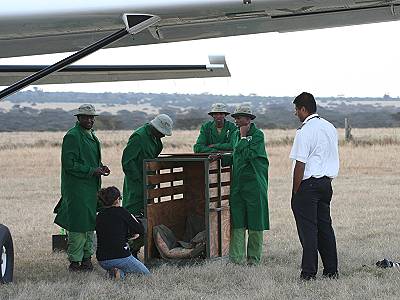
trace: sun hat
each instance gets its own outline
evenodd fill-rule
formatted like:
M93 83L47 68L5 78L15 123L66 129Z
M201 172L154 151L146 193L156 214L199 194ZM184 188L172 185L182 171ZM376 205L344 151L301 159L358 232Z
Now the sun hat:
M231 114L227 111L227 108L225 104L223 103L216 103L212 105L211 110L208 114L211 115L215 113L223 113L227 115Z
M164 114L157 115L154 119L150 121L150 124L161 133L167 136L171 136L172 134L173 121L172 120L168 115Z
M80 106L77 111L74 115L75 116L82 115L95 116L99 116L96 113L95 107L91 104L84 104Z
M234 112L231 116L234 118L239 116L243 116L250 117L251 120L255 119L256 117L252 112L251 108L249 104L241 104L236 107Z

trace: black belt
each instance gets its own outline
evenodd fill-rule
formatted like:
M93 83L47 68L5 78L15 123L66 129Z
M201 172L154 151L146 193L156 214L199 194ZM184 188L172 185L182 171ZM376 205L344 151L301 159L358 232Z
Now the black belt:
M333 179L327 176L320 177L318 178L312 176L309 178L305 180L311 179L316 180L324 180L329 179L327 180L331 180Z

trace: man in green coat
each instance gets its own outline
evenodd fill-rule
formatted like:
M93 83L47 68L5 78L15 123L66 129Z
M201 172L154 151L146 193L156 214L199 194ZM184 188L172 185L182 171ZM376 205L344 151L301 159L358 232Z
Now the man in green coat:
M233 147L233 154L223 156L223 163L232 165L232 176L230 198L231 222L232 227L229 256L232 262L240 264L245 263L246 259L246 230L248 230L247 255L247 262L250 264L259 264L261 260L263 244L263 231L269 229L268 195L267 196L268 184L268 169L269 163L265 148L264 137L264 133L251 122L256 116L252 114L250 106L246 105L239 105L231 116L235 118L236 125L240 128L235 133L232 139Z
M91 262L91 257L93 254L93 236L94 232L97 206L97 193L101 186L101 176L108 176L110 172L109 168L101 164L101 153L100 144L92 128L94 124L96 114L94 106L90 104L85 104L80 106L76 115L78 120L75 126L68 131L63 139L61 155L61 199L55 210L57 214L54 222L68 231L68 245L67 252L70 263L69 271L89 271L93 270L93 266Z
M158 157L163 148L161 138L172 135L173 122L169 116L164 114L160 114L151 121L136 130L130 137L128 143L123 152L122 161L122 168L125 175L124 179L123 194L123 199L122 206L128 210L132 214L137 216L144 213L143 168L143 161L146 159L152 159ZM131 253L137 257L137 254L143 244L143 236L130 243Z
M193 147L194 153L210 153L215 152L230 151L232 150L231 139L232 135L237 129L235 124L225 119L226 116L230 114L227 110L226 105L222 103L216 103L212 105L212 109L208 114L213 117L214 121L209 121L205 123L201 126L200 133L197 139L196 143Z

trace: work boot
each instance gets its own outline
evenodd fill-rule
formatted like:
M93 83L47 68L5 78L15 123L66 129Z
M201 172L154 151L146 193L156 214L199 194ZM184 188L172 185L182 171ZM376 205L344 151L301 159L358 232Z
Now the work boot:
M82 271L86 271L90 272L93 271L94 268L92 262L91 263L91 259L89 256L89 258L82 260L80 267L80 268Z
M79 262L70 262L69 269L70 272L76 272L81 271L81 266L80 268Z

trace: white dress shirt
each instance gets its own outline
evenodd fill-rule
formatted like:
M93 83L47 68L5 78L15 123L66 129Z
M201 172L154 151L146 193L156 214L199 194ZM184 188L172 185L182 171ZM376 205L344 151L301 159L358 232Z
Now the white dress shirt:
M338 175L339 167L338 140L337 130L331 123L324 119L319 117L318 114L312 114L305 119L301 127L297 130L291 152L289 157L293 160L293 171L296 161L296 160L305 163L305 167L303 180L307 179L311 177L320 178L326 176L333 178Z

